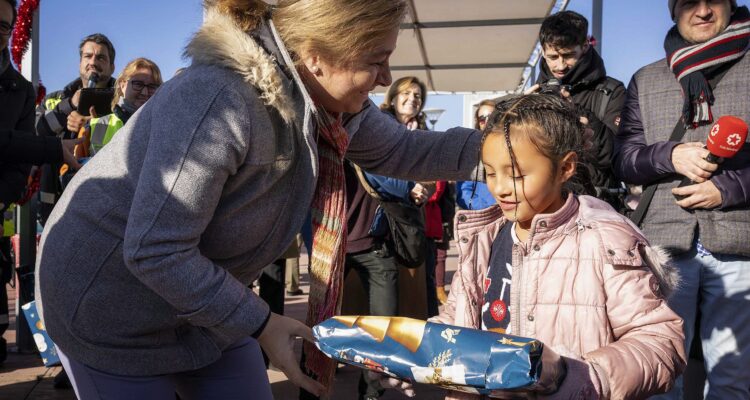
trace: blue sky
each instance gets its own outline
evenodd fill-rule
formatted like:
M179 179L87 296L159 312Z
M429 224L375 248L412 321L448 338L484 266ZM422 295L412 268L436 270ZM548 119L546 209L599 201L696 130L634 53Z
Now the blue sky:
M165 78L170 78L176 69L186 65L180 54L191 35L200 25L202 18L202 0L41 0L41 23L40 76L48 91L58 90L77 77L79 40L91 32L105 33L113 42L117 51L115 76L128 61L140 56L152 59L159 65ZM627 84L634 72L642 66L664 57L663 39L671 24L666 0L605 0L604 5L602 42L604 59L609 75ZM451 95L428 96L426 107L447 109L435 128L446 129L461 124L462 97ZM570 0L567 9L579 12L590 19L591 14L591 0ZM456 1L457 6L470 4L471 0ZM747 5L750 0L739 0L739 5Z

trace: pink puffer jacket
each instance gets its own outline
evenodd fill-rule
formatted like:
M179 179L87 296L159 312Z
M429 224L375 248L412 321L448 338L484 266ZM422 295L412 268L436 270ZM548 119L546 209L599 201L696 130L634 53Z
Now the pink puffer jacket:
M668 258L660 251L651 247L638 229L604 202L589 196L569 196L564 206L553 214L537 215L532 222L532 230L527 242L514 245L511 294L511 332L515 335L536 338L564 357L569 373L558 393L544 398L565 399L638 399L669 390L686 364L683 346L682 320L667 306L665 299L677 283L677 274L665 264ZM492 242L506 220L497 205L484 210L458 212L455 227L459 253L459 264L444 311L432 321L480 329L483 282L487 272ZM448 399L477 399L473 395L451 392Z

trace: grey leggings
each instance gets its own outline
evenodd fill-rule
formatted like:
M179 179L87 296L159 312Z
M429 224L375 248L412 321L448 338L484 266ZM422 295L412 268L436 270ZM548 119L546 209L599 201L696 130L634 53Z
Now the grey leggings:
M215 399L235 399L272 400L273 398L260 348L256 340L246 337L225 350L220 359L208 366L195 370L166 375L134 377L115 375L96 370L68 357L58 348L59 355L79 400L123 400L127 399L140 400L174 400L176 392L182 400Z

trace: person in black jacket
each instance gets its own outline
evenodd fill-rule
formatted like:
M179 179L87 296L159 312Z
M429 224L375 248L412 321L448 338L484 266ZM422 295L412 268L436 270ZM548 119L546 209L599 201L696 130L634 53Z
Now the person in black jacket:
M572 11L562 11L546 18L541 25L539 39L542 46L544 62L540 65L540 72L536 85L532 86L527 92L553 93L569 99L579 107L593 133L592 160L594 169L591 173L591 179L596 191L596 196L610 203L618 211L624 211L622 184L614 177L612 166L614 136L617 132L622 108L625 100L625 89L622 82L607 76L603 60L587 39L588 21L581 15Z
M8 47L9 40L16 18L16 0L0 0L0 111L0 176L0 216L13 203L19 200L24 193L31 166L51 162L69 161L76 165L72 152L76 141L62 141L55 137L46 138L34 136L35 110L35 92L31 83L27 80L11 65L10 54ZM8 326L8 301L5 285L10 281L12 266L10 254L11 248L9 238L2 235L2 225L0 222L0 365L7 358L6 343L2 336Z
M34 125L34 106L35 96L33 86L16 71L11 64L10 55L8 48L9 39L16 19L16 0L0 0L0 129L17 129L32 132ZM3 218L0 223L4 221L4 212L8 205L20 198L27 182L27 177L31 166L23 163L8 163L4 154L0 151L0 214ZM0 227L0 365L7 358L6 341L1 337L8 327L8 320L7 295L5 285L10 281L12 268L12 264L10 260L10 239L3 234L2 224Z
M35 92L33 86L11 65L10 54L8 47L9 38L16 18L16 0L0 0L0 111L0 129L15 130L34 133L34 122ZM0 160L0 203L9 204L19 199L22 192L26 185L29 172L31 165L27 163L8 163L4 155Z

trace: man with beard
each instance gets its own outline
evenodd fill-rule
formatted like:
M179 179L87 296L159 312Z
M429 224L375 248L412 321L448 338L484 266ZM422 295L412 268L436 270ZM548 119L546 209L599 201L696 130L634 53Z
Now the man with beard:
M113 87L115 81L112 77L114 70L115 50L109 39L103 34L97 33L84 37L79 46L80 63L79 68L79 77L67 85L64 89L49 94L37 109L37 134L41 136L56 136L66 139L76 138L80 130L88 121L92 117L83 115L78 110L81 89L91 81L93 74L96 87L103 88ZM60 165L45 165L43 169L40 188L40 213L43 224L51 211L62 190L58 172Z
M588 21L581 15L572 11L562 11L546 18L542 23L539 35L539 40L542 47L544 61L541 65L537 83L526 92L552 93L568 99L578 106L587 121L587 125L593 130L592 163L591 179L596 196L608 202L618 211L624 211L621 193L622 185L613 175L612 166L613 141L619 125L620 114L625 98L625 88L620 81L607 76L603 60L588 40Z
M614 169L618 177L630 184L645 185L644 195L633 217L651 242L670 251L673 265L680 274L681 282L667 303L684 321L686 354L696 335L701 341L708 384L705 390L705 399L750 399L750 236L750 148L747 144L733 157L720 164L707 158L709 152L703 144L720 116L731 115L750 122L750 57L746 56L750 43L750 11L733 0L669 0L668 5L675 25L667 32L664 44L666 57L638 70L629 83L621 126L615 141ZM674 390L660 398L682 399L682 378L678 378ZM692 182L688 186L677 187L685 176Z

